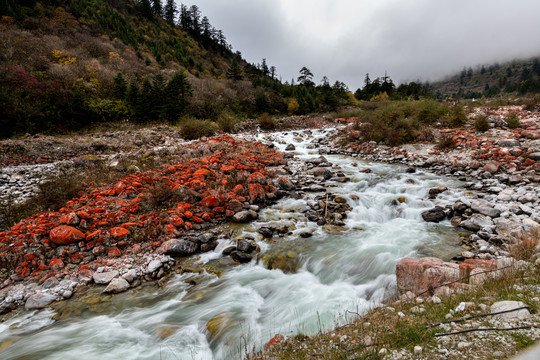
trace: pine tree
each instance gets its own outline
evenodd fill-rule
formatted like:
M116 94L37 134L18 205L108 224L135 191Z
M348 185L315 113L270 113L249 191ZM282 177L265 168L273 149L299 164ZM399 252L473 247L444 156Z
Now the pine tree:
M139 10L142 16L147 18L148 19L152 19L153 17L153 12L152 5L150 0L140 0L139 5Z
M315 84L312 82L313 74L307 67L303 67L300 71L300 75L297 80L298 81L300 85L308 86L312 86Z
M126 93L128 89L128 85L127 82L120 71L114 78L114 83L113 94L115 98L119 99L123 99L126 97Z
M164 11L165 21L171 25L175 25L175 18L178 11L177 12L176 4L174 0L167 0Z
M152 9L155 14L161 17L163 16L163 9L162 5L161 0L152 0Z
M242 80L243 76L242 75L242 70L240 67L236 58L235 57L232 61L231 65L227 71L227 78L232 80L235 81Z
M165 116L171 123L175 123L184 110L188 103L188 98L192 93L192 89L186 75L181 72L176 72L167 85L165 90L164 111Z

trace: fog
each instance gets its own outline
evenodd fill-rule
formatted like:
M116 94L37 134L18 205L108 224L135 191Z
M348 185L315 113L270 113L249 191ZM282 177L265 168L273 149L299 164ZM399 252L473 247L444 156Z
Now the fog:
M373 79L387 73L397 83L419 80L432 81L457 72L463 68L540 55L540 1L535 0L292 0L191 0L186 6L197 5L213 26L222 30L235 51L240 51L245 59L252 63L260 63L264 57L269 66L274 66L284 82L298 77L300 68L306 66L314 73L314 82L318 83L326 75L332 83L337 80L345 82L352 91L362 86L366 72Z

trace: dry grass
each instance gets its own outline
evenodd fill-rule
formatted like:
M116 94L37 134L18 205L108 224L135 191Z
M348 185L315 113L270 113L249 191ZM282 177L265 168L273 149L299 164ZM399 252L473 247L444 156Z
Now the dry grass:
M443 297L440 305L426 300L420 304L414 300L406 302L399 301L387 305L392 308L383 307L374 309L363 316L359 316L349 324L335 329L331 332L312 336L299 335L292 337L276 348L263 355L262 359L303 359L310 358L310 354L317 354L317 359L374 359L385 358L378 353L383 347L389 351L405 349L412 353L414 346L419 345L424 348L422 358L430 358L429 353L438 351L435 334L445 332L442 328L430 326L448 320L446 316L462 302L471 302L475 304L464 313L456 314L455 318L484 313L477 305L482 303L488 305L500 300L519 300L529 305L532 313L537 313L537 303L532 299L539 295L533 291L523 291L531 284L535 288L540 282L540 268L532 266L527 269L513 268L499 273L499 277L489 277L484 284L465 291L459 291L448 297ZM518 333L514 333L518 338L513 346L515 352L531 344L531 340ZM487 347L480 342L475 349L480 357ZM416 314L412 311L414 307L424 307L424 312ZM496 351L495 347L488 351ZM487 322L484 326L491 327ZM399 312L405 315L400 317Z

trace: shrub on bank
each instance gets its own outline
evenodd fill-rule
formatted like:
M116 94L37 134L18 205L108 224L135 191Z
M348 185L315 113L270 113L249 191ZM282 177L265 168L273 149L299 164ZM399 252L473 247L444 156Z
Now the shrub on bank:
M199 138L215 134L218 128L217 124L208 120L199 120L191 117L187 117L182 120L180 127L180 133L182 137L188 140L198 139Z
M488 129L489 131L489 124L486 115L480 115L475 119L474 126L477 131L482 132L486 132Z
M258 118L258 122L261 129L264 130L272 130L276 127L276 123L272 116L266 113L264 113Z

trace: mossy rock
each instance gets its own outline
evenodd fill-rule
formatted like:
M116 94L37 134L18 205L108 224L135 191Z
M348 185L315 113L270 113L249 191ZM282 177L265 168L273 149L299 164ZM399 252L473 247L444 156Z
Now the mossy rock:
M286 254L282 254L272 255L267 254L262 257L262 259L266 264L268 269L279 269L286 273L297 273L299 265L298 263L297 256L292 255L297 255L294 251L290 251Z
M210 340L214 339L221 335L227 328L233 326L234 322L231 314L227 312L216 315L207 322L206 327L209 333Z

